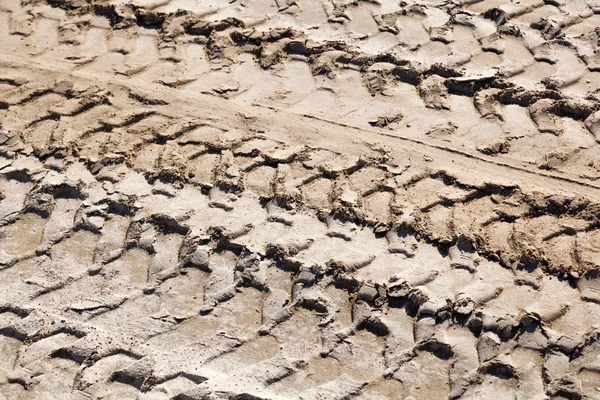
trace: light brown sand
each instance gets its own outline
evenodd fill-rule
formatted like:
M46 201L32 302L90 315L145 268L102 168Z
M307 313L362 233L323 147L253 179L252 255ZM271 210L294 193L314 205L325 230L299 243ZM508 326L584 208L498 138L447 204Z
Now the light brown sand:
M600 399L600 90L600 2L593 0L411 0L407 1L221 0L1 0L0 11L0 398L12 399L498 399Z

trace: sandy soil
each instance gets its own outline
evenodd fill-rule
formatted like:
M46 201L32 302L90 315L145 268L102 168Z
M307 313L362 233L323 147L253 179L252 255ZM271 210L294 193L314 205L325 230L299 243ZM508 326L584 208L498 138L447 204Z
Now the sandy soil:
M0 399L178 399L600 399L600 2L596 0L414 0L400 1L318 0L1 0L0 5Z

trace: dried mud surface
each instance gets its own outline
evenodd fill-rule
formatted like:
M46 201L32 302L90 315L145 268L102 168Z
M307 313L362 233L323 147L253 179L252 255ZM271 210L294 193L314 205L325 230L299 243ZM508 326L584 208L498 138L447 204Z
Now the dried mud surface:
M600 2L596 0L410 0L406 1L286 0L2 0L0 8L0 398L13 399L483 399L600 399Z

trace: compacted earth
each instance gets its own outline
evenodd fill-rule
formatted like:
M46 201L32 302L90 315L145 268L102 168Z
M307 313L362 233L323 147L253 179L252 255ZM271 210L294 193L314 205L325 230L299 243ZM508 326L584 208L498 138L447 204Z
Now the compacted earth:
M0 0L0 399L320 399L600 399L600 0Z

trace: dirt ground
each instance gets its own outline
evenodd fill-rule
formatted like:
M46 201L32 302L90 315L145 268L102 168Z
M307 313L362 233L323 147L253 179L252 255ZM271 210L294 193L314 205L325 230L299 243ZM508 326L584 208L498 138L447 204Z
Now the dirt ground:
M238 399L600 399L600 0L0 0L0 399Z

